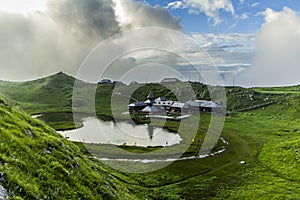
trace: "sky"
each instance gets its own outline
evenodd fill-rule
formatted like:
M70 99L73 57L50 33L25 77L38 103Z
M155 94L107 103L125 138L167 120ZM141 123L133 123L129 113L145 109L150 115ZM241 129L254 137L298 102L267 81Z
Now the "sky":
M265 20L263 14L267 8L277 11L281 11L284 7L288 7L296 11L300 11L300 2L296 0L266 0L262 1L254 0L217 0L213 1L205 0L185 0L181 1L159 0L145 0L139 1L154 6L158 5L168 9L173 16L180 16L182 25L186 34L193 33L215 33L219 34L228 33L255 33L260 29Z
M0 79L5 80L18 81L34 79L61 71L76 76L86 57L95 47L114 35L139 28L150 27L159 27L181 32L196 42L213 60L209 63L202 63L203 58L195 53L195 48L185 49L183 54L192 57L194 63L201 63L207 71L208 65L213 63L218 69L221 77L225 85L235 84L247 87L258 86L275 86L300 84L300 64L300 0L266 0L262 1L250 0L167 0L41 0L0 0L0 47ZM139 52L127 52L112 63L111 75L107 74L107 78L114 78L114 74L120 68L129 70L143 65L143 70L138 70L134 73L141 73L155 65L155 70L148 70L152 75L160 66L169 66L179 71L174 74L180 78L199 80L199 76L194 74L189 64L183 62L181 58L173 54L159 51L140 50ZM121 39L122 45L118 48L131 49L128 47L142 45L146 39L150 43L157 43L162 36L143 32L143 35L135 38L129 36ZM152 79L148 77L137 81L159 81L163 76L153 76ZM138 76L132 72L133 76L127 76L128 80ZM173 76L167 73L166 67L165 76ZM107 49L106 53L114 50Z

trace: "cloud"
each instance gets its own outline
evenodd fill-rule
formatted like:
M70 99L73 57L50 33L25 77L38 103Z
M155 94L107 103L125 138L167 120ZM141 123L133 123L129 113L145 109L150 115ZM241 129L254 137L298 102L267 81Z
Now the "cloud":
M0 73L2 79L12 79L14 80L31 78L51 73L55 70L56 71L64 69L67 71L71 67L77 62L80 62L77 56L83 53L86 47L85 45L78 45L80 44L77 38L66 34L47 16L41 13L37 13L27 16L16 14L9 14L1 12L0 15L0 26L2 27L0 31L0 46L2 50L0 54ZM63 65L68 64L68 67Z
M237 76L251 67L255 53L255 41L256 37L255 34L226 33L228 34L193 34L192 38L208 52L213 61L218 67L220 73L223 79L225 85L232 85L232 78Z
M181 69L177 69L179 72L174 73L176 68L180 62L185 62L179 57L171 53L165 51L154 49L132 52L118 59L110 65L108 69L104 73L103 77L109 77L110 79L117 80L121 79L123 82L128 83L134 80L141 82L160 82L163 78L168 77L179 77Z
M167 8L174 9L181 9L186 8L186 4L185 6L182 1L176 1L172 2L169 2L167 6Z
M227 50L232 52L237 51L254 51L255 49L255 43L256 35L254 34L231 33L217 34L198 34L196 33L192 35L192 38L198 42L201 46L207 46L207 44L212 44L216 45L220 47L224 46L231 47L236 47L234 48L230 48Z
M84 40L93 38L97 41L108 37L121 31L117 20L116 19L114 8L114 3L110 0L84 0L86 1L78 0L49 0L47 6L47 13L66 33L74 35L79 38Z
M251 7L257 7L260 3L261 2L256 2L252 4L251 3Z
M248 13L243 13L242 15L241 13L240 19L243 20L249 19L249 17Z
M117 12L117 1L109 0L49 0L46 12L36 12L26 15L0 12L0 45L1 49L0 58L0 79L13 80L21 80L32 79L62 70L75 76L80 65L87 54L99 43L109 37L119 33L122 31L139 27L144 27L153 26L169 28L176 30L181 30L179 19L172 16L166 9L159 7L153 7L140 3L127 0L119 6L123 12L121 16ZM127 17L130 21L122 21L120 17ZM150 39L145 36L145 40Z
M240 0L240 4L243 5L245 0Z
M232 83L232 77L236 76L251 67L255 51L254 53L255 34L239 34L235 33L225 34L195 34L191 36L198 45L192 44L186 45L180 49L180 53L176 55L168 52L174 52L171 44L184 42L183 38L163 38L170 36L162 34L162 32L157 32L157 41L153 41L153 44L163 44L164 49L168 49L167 52L154 49L142 51L138 50L125 55L113 63L106 72L105 77L116 79L125 72L131 72L131 76L127 76L125 82L130 82L130 80L138 80L139 82L152 81L159 81L161 78L161 69L159 73L154 73L152 69L158 69L150 66L158 64L159 63L161 68L165 68L162 66L167 66L180 72L181 74L178 78L185 78L199 81L199 76L193 65L199 66L201 70L201 73L208 73L212 72L214 68L214 64L217 66L225 84L230 86ZM135 43L139 40L137 35L144 35L145 38L153 38L147 31L143 31L135 35L129 35L135 39L133 40L126 40L126 38L120 38L119 43L125 48L133 47ZM143 71L130 71L139 66L144 66ZM182 55L183 57L188 59L190 63L182 59L177 55ZM168 77L179 76L169 72ZM146 65L150 69L145 69ZM198 47L202 45L202 49ZM174 41L172 42L165 42L167 41Z
M167 9L162 7L158 5L153 7L148 5L143 4L139 2L134 2L130 0L115 0L117 5L118 7L118 5L123 8L123 12L126 13L128 21L124 24L123 25L123 29L125 26L125 29L131 28L142 27L160 27L169 28L175 30L181 30L180 21L180 19L172 16Z
M20 13L20 12L24 14L35 11L41 11L45 10L46 6L46 0L27 0L25 5L23 0L11 0L9 1L0 1L0 10L12 13ZM22 6L19 5L22 4Z
M258 34L257 39L257 52L254 61L253 66L248 70L239 78L239 82L244 85L268 86L281 85L286 85L299 84L300 82L299 78L300 70L299 62L300 64L300 48L299 50L300 42L300 16L294 11L286 7L281 11L277 12L269 8L265 10L264 14L265 16L265 22Z
M233 24L228 27L228 29L233 29L239 24L237 22Z
M197 14L204 13L212 23L213 26L219 25L223 20L220 17L220 10L222 10L226 12L230 12L233 15L235 15L235 11L233 6L231 0L218 0L210 1L188 0L184 0L182 1L176 1L168 3L167 8L172 9L189 9L189 12L193 14Z

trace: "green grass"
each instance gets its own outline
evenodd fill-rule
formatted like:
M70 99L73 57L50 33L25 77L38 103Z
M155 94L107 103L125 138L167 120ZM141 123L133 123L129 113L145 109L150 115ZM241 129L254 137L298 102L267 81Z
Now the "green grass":
M103 199L118 198L123 199L122 196L126 198L134 198L127 189L126 185L111 177L109 175L104 167L83 154L77 146L62 137L51 128L39 120L33 119L27 114L20 111L4 103L0 103L0 112L0 170L3 174L0 184L4 186L8 191L12 199Z
M11 191L12 196L27 199L39 199L54 196L63 199L97 199L104 198L137 199L300 199L300 181L299 177L300 157L300 96L297 91L298 86L279 88L258 88L248 89L237 87L227 87L226 90L230 114L226 119L222 135L229 143L224 153L202 159L195 159L175 162L157 171L141 174L118 172L91 158L91 151L101 157L112 155L118 156L118 148L107 145L83 145L78 143L74 144L67 141L39 120L31 119L28 115L6 105L2 104L0 108L1 125L0 158L1 164L0 171L4 172L6 181L0 184ZM0 83L0 91L9 101L30 112L41 112L44 106L46 112L63 110L58 104L62 103L69 111L68 102L70 98L64 93L60 103L45 101L45 97L53 99L53 95L39 93L38 101L33 98L35 92L40 92L42 87L58 88L62 91L62 84L71 85L61 77L62 83L57 85L50 81L64 75L60 74L40 80L38 83L33 82L29 83L27 96L21 101L24 82L14 88L8 83ZM106 119L111 119L110 102L113 85L97 85L96 102L97 114ZM174 98L173 94L167 88L154 84L143 85L133 96L140 100L144 99L150 90L156 95ZM163 147L144 148L121 147L129 158L134 153L146 153L154 156L163 156L158 153ZM200 120L196 138L203 140L206 133L210 118L210 114L202 114ZM53 125L61 122L63 127L72 121L72 116L63 114L57 118L54 114L44 121ZM209 99L208 89L203 84L194 83L193 87L197 92L197 99ZM158 126L163 126L173 131L178 131L178 121L169 121L162 123L158 120L151 122ZM191 141L193 137L189 126L185 125L179 132L185 141ZM185 156L194 155L199 151L198 143L193 143L185 152ZM125 109L127 102L123 104L124 98L117 95L116 102L122 104L118 109L121 111ZM135 89L130 86L123 86L117 89L122 94ZM144 168L148 165L141 163L136 163L123 166L128 168L133 167ZM168 148L168 152L178 153L178 145ZM44 153L49 146L54 147L53 153L48 155ZM27 135L26 129L33 131L34 139ZM71 168L74 161L79 163L80 168ZM187 122L194 125L196 118L192 117ZM241 160L246 161L245 165L239 164ZM62 148L61 143L67 148ZM31 93L29 87L33 88ZM35 86L30 84L39 84Z
M299 94L300 92L300 86L298 85L294 86L278 87L256 88L253 88L253 90L263 93L276 94Z

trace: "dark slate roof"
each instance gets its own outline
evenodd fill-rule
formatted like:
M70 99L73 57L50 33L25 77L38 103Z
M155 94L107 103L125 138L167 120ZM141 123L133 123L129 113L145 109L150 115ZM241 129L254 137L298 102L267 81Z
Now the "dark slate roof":
M147 99L154 99L154 97L151 91L150 92L147 97Z
M144 107L148 105L143 102L137 102L139 101L135 102L134 102L129 105L129 107Z

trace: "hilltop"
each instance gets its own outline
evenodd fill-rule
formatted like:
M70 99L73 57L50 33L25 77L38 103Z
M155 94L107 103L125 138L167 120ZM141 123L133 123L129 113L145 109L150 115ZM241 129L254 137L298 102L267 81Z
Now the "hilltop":
M45 108L49 110L68 110L71 106L71 102L72 90L75 78L61 72L59 73L46 77L31 81L23 82L16 82L0 81L0 94L18 106L29 111L32 111Z

